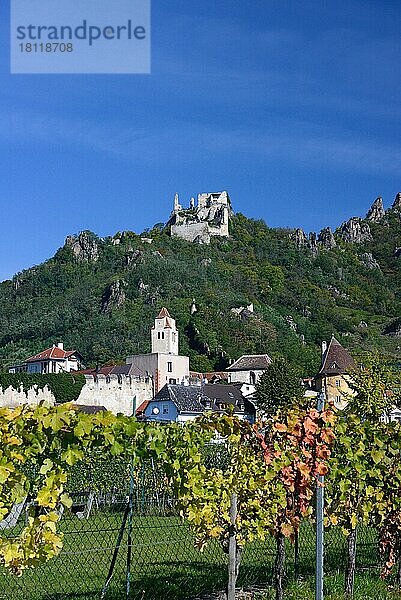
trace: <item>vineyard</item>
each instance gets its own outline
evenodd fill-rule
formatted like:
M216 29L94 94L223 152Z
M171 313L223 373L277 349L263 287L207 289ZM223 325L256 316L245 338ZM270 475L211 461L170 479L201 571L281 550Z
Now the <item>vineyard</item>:
M395 376L376 360L365 361L364 368L353 376L356 395L346 411L337 415L329 405L318 410L304 401L288 407L255 427L230 415L207 414L184 426L174 423L163 425L139 422L134 419L105 412L92 415L80 413L68 403L51 408L43 404L0 410L0 527L1 597L40 600L75 598L127 598L184 600L218 592L233 600L241 589L257 588L265 599L272 593L279 600L291 593L291 580L302 586L309 586L315 567L315 496L324 481L325 507L325 559L326 589L330 584L330 577L340 577L346 597L358 594L359 569L371 577L377 598L390 598L389 585L399 586L401 543L401 427L381 418L394 402Z

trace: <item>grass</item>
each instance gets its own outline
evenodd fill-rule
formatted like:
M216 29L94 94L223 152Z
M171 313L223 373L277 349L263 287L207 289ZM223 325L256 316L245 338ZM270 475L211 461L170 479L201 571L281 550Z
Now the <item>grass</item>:
M216 542L208 545L204 552L197 550L187 525L175 516L134 515L133 524L131 578L131 600L155 599L183 600L225 589L227 557ZM82 520L71 514L64 514L60 524L65 535L63 551L59 556L17 578L4 573L0 574L0 600L98 600L108 573L123 515L122 511L98 510L87 520ZM374 531L364 530L359 533L358 566L371 569L356 577L355 600L400 600L400 593L390 589L378 578ZM314 598L314 533L311 525L305 524L300 535L300 580L294 584L293 547L287 546L287 579L286 600L309 600ZM239 588L256 586L269 590L272 578L275 548L274 541L270 538L264 542L256 542L246 547L238 581ZM325 581L326 594L325 600L342 600L345 540L338 530L332 529L326 533L326 565L328 574ZM125 532L117 559L115 571L105 599L114 600L125 598L125 588L127 545L127 532ZM272 600L275 595L269 591L259 595L260 599Z

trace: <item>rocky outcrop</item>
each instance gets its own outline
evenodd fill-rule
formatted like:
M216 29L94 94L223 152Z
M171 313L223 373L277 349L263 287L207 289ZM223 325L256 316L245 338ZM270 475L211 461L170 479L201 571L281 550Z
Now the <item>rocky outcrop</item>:
M291 236L294 241L297 248L299 250L303 248L308 246L308 239L305 233L302 228L297 228L292 234Z
M373 203L368 212L366 216L366 219L372 222L376 223L380 221L385 215L385 210L383 204L383 199L379 196Z
M125 257L125 263L127 266L131 266L130 265L134 267L138 264L143 262L143 260L144 252L138 249L138 250L129 249L126 254Z
M309 234L308 245L309 243L309 248L314 256L316 256L318 252L317 240L317 236L316 233L312 232Z
M102 302L101 312L106 313L111 312L113 309L121 307L124 303L126 299L126 295L125 290L127 283L123 280L117 280L109 285L106 289L103 295Z
M342 224L339 231L340 237L346 242L359 244L368 241L372 240L372 237L369 225L357 217L353 217L347 221Z
M394 201L392 205L392 208L396 210L401 211L401 192L398 192L396 196Z
M379 264L376 260L371 253L363 253L360 257L361 262L366 268L371 270L376 269L380 269L380 265Z
M71 248L72 251L77 261L86 262L96 262L99 258L99 252L97 238L91 232L83 231L77 236L68 236L65 242L65 246Z
M335 247L336 246L336 242L334 236L334 235L330 227L325 227L327 228L322 229L319 234L317 240L318 244L325 248L326 249L331 249Z

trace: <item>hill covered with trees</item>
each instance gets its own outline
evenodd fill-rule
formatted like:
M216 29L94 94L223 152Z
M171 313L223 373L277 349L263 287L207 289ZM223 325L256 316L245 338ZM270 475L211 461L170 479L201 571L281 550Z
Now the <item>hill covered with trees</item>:
M301 366L305 375L314 373L319 365L320 341L334 334L351 351L377 350L397 358L401 344L401 197L399 193L391 209L384 212L380 198L375 202L365 219L352 218L333 233L328 229L308 236L301 230L271 229L264 222L236 214L230 220L230 238L212 238L210 245L191 243L171 236L162 223L141 235L128 231L103 239L88 231L69 237L52 259L15 275L13 279L0 284L0 365L2 369L58 341L81 352L87 364L93 366L110 361L124 361L127 355L150 351L150 328L159 308L165 305L176 319L180 332L180 352L190 356L192 369L202 371L224 368L231 360L245 353L281 353L291 362ZM253 310L235 310L253 304Z

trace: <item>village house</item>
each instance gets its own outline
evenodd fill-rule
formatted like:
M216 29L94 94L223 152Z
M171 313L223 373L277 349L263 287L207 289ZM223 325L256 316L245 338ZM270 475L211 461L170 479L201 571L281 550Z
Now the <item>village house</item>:
M223 413L231 410L236 417L246 419L253 423L255 419L255 407L250 401L243 397L237 386L221 384L189 385L176 385L166 384L155 396L152 400L139 408L138 415L151 421L166 422L178 422L182 423L193 419L207 411L211 411Z
M266 354L261 355L243 355L226 369L229 374L229 379L230 383L243 383L252 386L256 386L260 378L271 363L271 358Z
M58 373L76 371L82 368L82 356L75 350L64 350L63 343L59 343L28 358L20 364L14 365L9 368L9 373L18 373L22 372L47 374L45 373Z
M350 374L356 367L356 363L348 351L333 336L328 344L322 341L322 363L319 371L315 378L315 388L318 393L323 389L325 389L327 401L334 403L335 407L339 409L344 409L348 402L349 397L354 393L350 385L351 378Z

